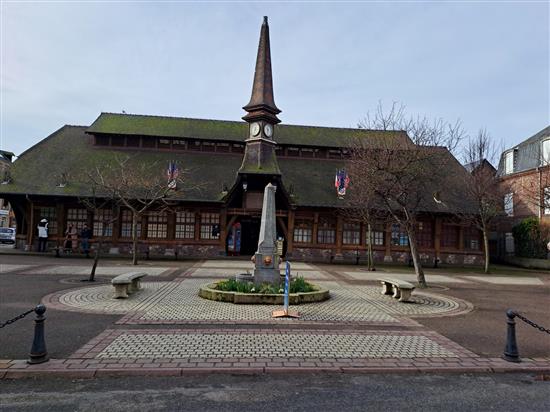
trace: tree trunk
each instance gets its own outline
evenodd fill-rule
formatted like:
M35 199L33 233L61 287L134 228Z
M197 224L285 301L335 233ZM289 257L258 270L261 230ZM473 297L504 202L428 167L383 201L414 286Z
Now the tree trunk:
M94 256L94 260L92 268L89 279L89 281L95 281L95 274L98 262L100 257L100 253L102 245L102 239L105 237L106 233L106 226L105 222L103 222L102 233L102 235L98 242L95 252Z
M485 256L485 260L484 271L486 274L489 273L489 246L488 231L486 226L484 226L482 231L483 231L484 251Z
M132 216L132 241L133 259L132 261L133 265L138 265L138 242L137 233L138 217L135 211L133 211Z
M370 223L367 223L367 247L368 265L367 269L370 271L374 271L375 270L373 257L372 240L372 229Z
M409 238L409 244L415 270L415 275L416 273L418 283L418 287L422 288L426 288L427 286L424 273L420 259L416 243L416 238L413 226L411 229L410 225L407 225L407 231Z

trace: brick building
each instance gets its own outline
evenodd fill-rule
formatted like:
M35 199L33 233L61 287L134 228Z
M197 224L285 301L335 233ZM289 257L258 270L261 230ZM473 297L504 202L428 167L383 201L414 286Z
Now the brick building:
M404 147L413 144L405 132L289 125L280 125L279 110L274 101L268 24L266 17L261 29L251 100L245 107L244 122L106 113L102 113L90 126L64 126L22 154L12 166L10 183L0 187L0 194L14 205L18 223L18 247L33 247L36 242L35 224L44 217L50 221L50 245L61 244L68 223L81 227L85 223L93 227L95 239L102 234L101 218L112 211L104 210L96 216L82 206L81 199L89 195L89 190L73 179L99 161L107 163L121 153L130 154L134 162L157 162L163 165L176 161L185 171L189 187L183 186L174 195L175 205L169 210L152 210L142 216L138 232L140 244L153 254L204 257L241 255L250 256L255 252L259 231L263 188L270 182L277 186L276 204L278 236L284 240L284 254L295 260L322 261L352 261L365 255L367 247L366 228L363 223L340 212L343 205L334 188L335 172L344 167L354 139L367 139L372 148L389 138ZM466 206L457 186L443 203L435 198L423 207L418 230L420 256L424 263L431 264L437 259L453 264L482 264L480 233L458 222L452 211ZM377 261L409 262L408 236L399 225L382 222L375 226L372 240ZM122 206L105 234L104 248L128 254L131 238L131 214ZM449 158L449 173L458 176L468 175L466 171L445 148L433 148ZM445 192L445 187L433 187L433 192Z

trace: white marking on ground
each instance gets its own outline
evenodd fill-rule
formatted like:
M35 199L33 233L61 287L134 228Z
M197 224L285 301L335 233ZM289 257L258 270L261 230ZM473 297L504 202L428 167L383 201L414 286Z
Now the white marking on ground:
M469 276L466 278L476 280L482 282L494 284L505 285L541 285L545 284L538 278L530 277L523 277L501 276Z

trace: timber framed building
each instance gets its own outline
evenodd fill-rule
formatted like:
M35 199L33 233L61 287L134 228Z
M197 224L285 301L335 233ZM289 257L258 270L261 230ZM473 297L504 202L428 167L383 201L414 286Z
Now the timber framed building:
M334 185L336 171L344 167L354 138L368 139L373 145L388 138L405 146L412 143L405 132L285 125L279 125L279 110L274 103L268 25L265 17L261 30L251 100L245 107L244 122L106 113L102 113L91 126L64 126L25 152L11 165L10 182L0 186L0 196L6 198L14 207L17 219L18 248L36 248L36 225L43 218L49 219L49 247L61 244L69 222L80 228L86 222L93 230L95 239L105 232L104 249L126 254L131 250L131 213L123 207L107 230L102 227L109 210L94 214L87 210L79 200L90 192L74 182L71 178L101 162L107 162L121 154L129 154L137 162L158 162L161 174L169 162L175 162L184 170L190 186L176 192L177 205L171 210L146 212L139 223L140 246L152 254L190 257L251 256L256 250L259 231L263 190L268 182L276 184L277 230L287 258L309 261L353 261L365 259L367 244L365 224L340 214L342 200L338 198ZM482 264L483 257L479 232L460 224L446 208L434 200L421 216L417 234L421 260L432 264L436 259L449 264ZM406 232L396 224L382 223L374 226L372 241L376 261L408 263L410 254ZM449 173L467 174L466 170L452 157Z

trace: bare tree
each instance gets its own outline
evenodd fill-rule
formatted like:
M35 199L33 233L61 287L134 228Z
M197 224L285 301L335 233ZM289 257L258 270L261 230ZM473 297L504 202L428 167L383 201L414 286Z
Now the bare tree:
M107 229L117 220L118 214L118 199L112 194L108 197L98 198L95 193L95 187L92 188L92 196L78 199L83 206L94 215L94 218L101 216L100 224L101 222L101 235L98 240L95 250L93 263L89 278L84 281L95 282L95 273L100 257L103 240L107 233ZM101 213L106 210L110 210L110 213ZM93 231L93 224L91 229Z
M499 180L496 173L496 169L490 164L497 159L500 152L500 146L492 139L485 129L481 129L474 138L469 139L464 152L464 160L465 166L470 173L467 179L461 187L467 191L466 195L475 202L475 213L465 213L461 210L458 214L462 220L469 223L482 232L485 258L485 262L484 269L485 273L489 273L489 232L492 224L497 216L501 215L503 210L503 194L499 187Z
M381 104L359 124L359 128L375 130L396 131L395 135L372 141L362 138L355 139L349 163L350 170L355 170L355 178L351 176L352 181L363 180L362 189L372 197L375 207L382 208L393 220L404 228L408 236L410 250L419 287L427 287L417 245L418 217L427 210L427 204L434 205L434 194L446 186L444 181L449 176L445 169L454 158L449 152L455 149L464 135L460 122L451 124L440 119L433 121L420 117L408 117L403 106L394 102L389 111L384 111ZM408 136L403 139L403 132Z
M138 265L138 223L142 215L149 210L164 210L174 205L173 201L179 192L177 183L183 181L183 171L179 170L176 176L171 180L172 184L167 181L166 169L167 165L149 161L138 156L117 156L112 161L97 165L87 173L87 180L92 187L92 191L99 196L110 196L120 205L130 210L132 214L132 242L133 264Z

